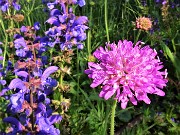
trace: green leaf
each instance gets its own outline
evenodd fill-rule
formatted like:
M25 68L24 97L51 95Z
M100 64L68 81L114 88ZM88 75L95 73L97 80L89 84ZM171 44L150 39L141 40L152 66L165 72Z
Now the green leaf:
M125 122L129 122L132 118L131 113L128 111L126 111L121 113L120 112L120 116L119 114L118 117L121 121Z

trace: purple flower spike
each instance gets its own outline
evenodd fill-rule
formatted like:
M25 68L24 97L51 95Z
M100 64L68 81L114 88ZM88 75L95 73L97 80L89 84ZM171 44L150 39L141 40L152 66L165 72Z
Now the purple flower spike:
M160 96L164 96L165 94L161 89L166 86L167 81L166 77L167 73L166 69L164 72L158 71L163 68L162 64L159 59L156 59L157 55L157 52L148 46L142 47L142 48L137 44L141 43L139 42L134 46L131 41L123 40L125 41L119 41L117 46L115 43L105 45L105 49L101 47L95 51L93 55L98 59L99 63L89 62L88 65L89 69L85 70L85 73L88 74L88 77L94 79L90 87L94 88L100 85L103 86L99 96L104 98L106 100L110 98L115 94L115 98L121 103L121 108L125 109L129 100L135 105L137 105L137 101L144 101L147 105L151 102L147 94L155 94Z

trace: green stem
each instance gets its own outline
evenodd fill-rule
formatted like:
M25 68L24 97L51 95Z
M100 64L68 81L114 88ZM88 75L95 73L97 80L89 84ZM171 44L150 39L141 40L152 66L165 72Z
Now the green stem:
M2 19L2 24L4 32L6 33L5 36L5 43L3 55L4 59L3 57L3 68L5 66L6 56L7 52L8 40L8 34L6 32L3 21ZM10 18L10 24L9 28L13 28L13 24L14 26L12 18ZM8 16L11 16L10 9L8 9Z
M59 84L62 88L63 86L63 72L61 70L59 81ZM60 94L59 99L60 103L63 99L63 91L62 91L58 94ZM63 69L63 63L61 63L60 66L61 69ZM61 124L59 124L59 129L61 129ZM60 112L61 114L61 109Z
M28 16L28 21L30 26L32 26L31 20L30 17L30 13Z
M29 26L33 26L32 25L31 21L32 23L30 16L30 15L32 12L35 4L35 0L33 0L33 2L31 8L28 8L28 13L27 17L28 15L28 20Z
M109 36L108 23L108 15L107 11L108 13L107 4L107 0L105 0L105 26L106 30L107 40L109 43Z
M10 18L10 24L9 28L14 28L14 23L12 18ZM8 16L11 16L11 13L9 9L8 10Z
M3 67L4 69L6 58L7 49L8 43L8 37L9 36L5 35L6 38L5 43L3 54Z
M138 40L141 33L141 30L138 30L138 33L135 39L134 43L135 45Z
M61 71L59 81L59 85L63 87L63 71ZM62 61L60 64L60 68L63 69L64 67L64 65ZM60 100L61 102L61 99Z
M114 126L115 120L114 122L115 116L115 112L116 108L117 100L114 100L112 107L111 118L111 124L110 131L110 135L114 135Z
M104 126L104 131L103 135L106 135L107 133L107 127L109 119L110 111L110 107L108 103L110 102L107 103L106 101L107 110L106 108L106 114Z
M54 50L53 46L50 50L50 64L52 62L53 50Z
M77 70L77 90L78 96L79 94L79 87L80 89L79 82L79 50L77 48L77 63L76 64L77 68L76 66ZM79 96L78 97L77 95L77 97L79 101Z
M0 20L2 29L3 29L3 34L6 36L7 35L6 32L4 25L3 20Z
M143 131L142 130L142 135L144 134L150 129L156 125L156 123L153 124Z
M171 40L173 47L173 48L176 54L176 48L175 44L174 39Z
M86 92L85 93L83 89L80 88L82 87L79 87L79 89L84 96L87 101L93 110L97 110L96 109L94 105L89 98L89 97ZM76 81L70 74L69 76L75 83Z
M87 44L88 56L92 55L91 54L91 28L90 30L89 28L88 33ZM90 8L90 16L89 23L90 29L91 27L92 13L92 5Z

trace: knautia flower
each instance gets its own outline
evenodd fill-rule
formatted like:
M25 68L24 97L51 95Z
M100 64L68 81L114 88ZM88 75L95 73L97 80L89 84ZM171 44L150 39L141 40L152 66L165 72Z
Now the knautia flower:
M152 20L151 22L150 18L144 17L140 17L136 19L136 28L141 29L146 31L151 29L152 25Z
M85 70L85 73L88 74L88 77L94 79L90 87L94 88L100 85L102 89L99 96L104 98L106 100L114 96L115 94L115 99L119 102L121 102L121 108L125 109L129 100L135 105L137 105L137 101L144 101L147 105L151 102L147 94L155 94L160 96L164 96L166 94L161 90L166 85L167 81L166 76L167 78L167 71L160 71L164 67L158 58L157 52L148 46L140 47L141 42L139 41L135 45L130 41L125 40L123 41L120 40L117 45L114 43L110 44L106 44L105 50L102 46L93 53L94 57L98 59L98 63L93 62L89 62L88 65L89 69Z

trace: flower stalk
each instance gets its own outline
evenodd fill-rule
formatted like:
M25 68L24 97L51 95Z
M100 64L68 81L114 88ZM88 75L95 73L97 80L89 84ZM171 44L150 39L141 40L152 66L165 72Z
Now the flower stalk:
M115 119L115 114L117 102L117 100L114 100L113 102L111 114L111 124L110 131L110 135L114 135Z
M109 36L108 23L108 15L107 11L108 13L107 4L107 0L105 0L105 26L106 30L107 42L109 42Z

